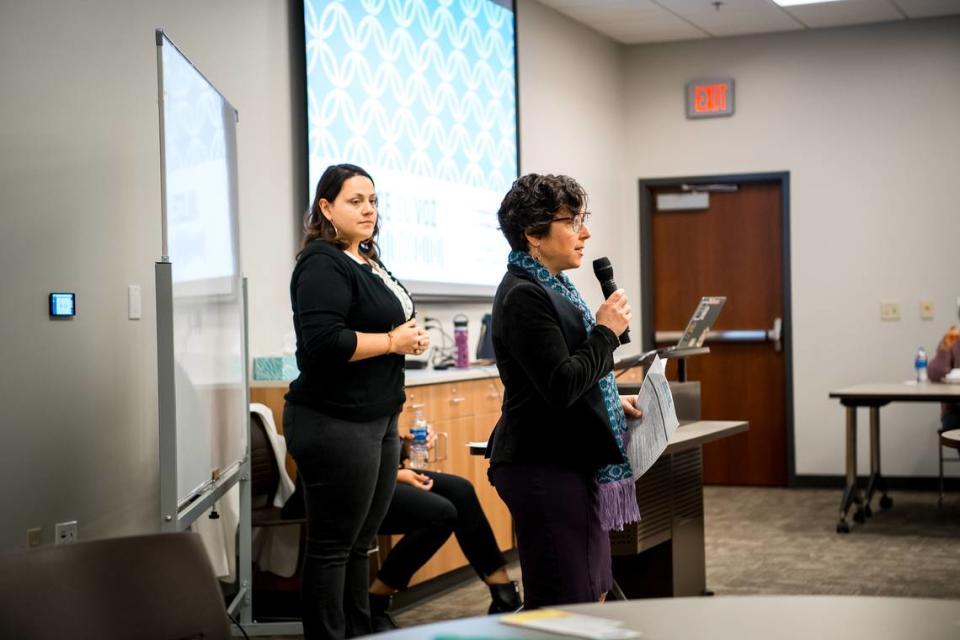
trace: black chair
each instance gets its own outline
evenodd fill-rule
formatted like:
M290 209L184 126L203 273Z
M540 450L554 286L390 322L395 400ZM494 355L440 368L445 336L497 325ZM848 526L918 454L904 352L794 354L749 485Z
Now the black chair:
M250 431L251 443L251 519L253 527L263 527L305 524L305 517L301 514L295 517L284 516L280 507L272 506L280 483L280 470L267 434L267 428L258 412L251 412L251 427Z
M43 640L83 639L112 640L135 638L139 640L227 640L230 636L230 624L219 586L199 535L188 531L107 539L3 553L0 557L0 638Z

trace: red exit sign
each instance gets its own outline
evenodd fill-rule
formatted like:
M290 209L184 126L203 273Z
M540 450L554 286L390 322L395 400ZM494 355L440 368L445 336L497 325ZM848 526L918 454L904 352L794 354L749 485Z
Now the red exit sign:
M686 104L687 118L699 118L729 116L734 114L734 80L730 79L710 79L690 81L686 86Z

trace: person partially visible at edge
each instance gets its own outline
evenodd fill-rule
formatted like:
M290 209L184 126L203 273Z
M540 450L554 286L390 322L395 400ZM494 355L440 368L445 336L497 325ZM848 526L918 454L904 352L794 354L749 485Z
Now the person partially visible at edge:
M491 460L490 479L515 520L526 609L576 602L602 601L612 585L611 558L608 531L639 519L633 475L625 454L626 416L641 416L631 397L619 396L613 374L613 353L632 316L625 292L617 289L593 314L564 271L581 267L589 232L585 190L568 176L528 174L518 179L504 198L498 212L499 225L510 246L507 270L498 288L493 306L493 346L505 391L502 412L486 451Z
M951 326L938 344L935 355L928 365L928 377L931 382L941 382L952 369L960 367L960 329L956 326ZM941 414L941 431L960 428L960 403L943 403Z
M415 323L413 303L408 293L380 261L376 242L379 230L377 195L372 177L356 165L342 164L328 167L318 181L314 202L304 218L305 238L291 278L290 292L297 343L296 358L301 375L290 384L283 415L284 435L304 485L308 534L302 576L302 603L304 634L308 640L353 637L371 632L367 591L369 586L368 551L386 513L394 488L401 447L396 423L404 401L404 354L421 354L429 345L428 334Z

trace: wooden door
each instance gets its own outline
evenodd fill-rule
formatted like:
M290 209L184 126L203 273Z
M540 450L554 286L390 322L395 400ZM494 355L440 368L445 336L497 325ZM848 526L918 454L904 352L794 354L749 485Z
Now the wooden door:
M702 295L727 296L727 302L715 324L714 331L773 329L777 319L785 319L782 189L781 180L756 183L738 182L736 192L709 192L709 206L706 210L678 211L657 211L657 193L680 193L680 184L647 186L650 242L646 245L651 254L647 264L653 274L647 280L652 290L652 324L655 332L682 331ZM750 431L704 446L704 481L709 484L786 486L788 475L788 432L785 351L770 339L731 342L707 340L711 353L687 360L687 379L702 381L702 419L748 419ZM669 364L668 373L675 378L676 363Z

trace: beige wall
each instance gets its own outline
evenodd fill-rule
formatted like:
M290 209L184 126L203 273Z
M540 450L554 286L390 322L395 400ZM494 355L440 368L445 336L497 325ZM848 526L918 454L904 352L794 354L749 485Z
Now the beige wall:
M960 172L960 118L960 20L954 18L628 48L624 79L626 169L630 179L623 185L629 200L622 219L625 236L638 237L636 178L783 171L791 173L791 231L796 470L799 474L837 474L842 472L842 410L826 396L832 388L864 381L909 379L917 345L932 349L955 314L960 288L957 248L960 218L954 185ZM937 407L894 405L882 411L883 469L889 475L936 475ZM732 118L692 121L684 119L684 83L691 78L717 75L734 77L736 82L736 114ZM895 299L902 302L903 320L893 323L879 321L880 299ZM937 318L932 322L919 320L919 300L934 300ZM868 463L865 433L861 433L861 470Z
M241 241L256 310L286 304L286 285L293 254L295 188L289 42L290 24L286 3L218 0L209 2L92 0L82 3L48 0L25 3L4 0L0 5L0 76L4 85L0 109L0 272L3 276L0 298L0 392L4 410L4 443L0 450L0 513L0 549L24 545L26 528L41 526L45 542L52 542L54 522L77 519L81 539L158 529L156 345L153 263L160 255L159 153L155 29L161 26L239 109ZM47 317L46 294L57 289L77 292L77 318L53 323ZM127 321L126 291L129 284L142 285L143 320ZM283 332L270 315L254 319L267 343Z

